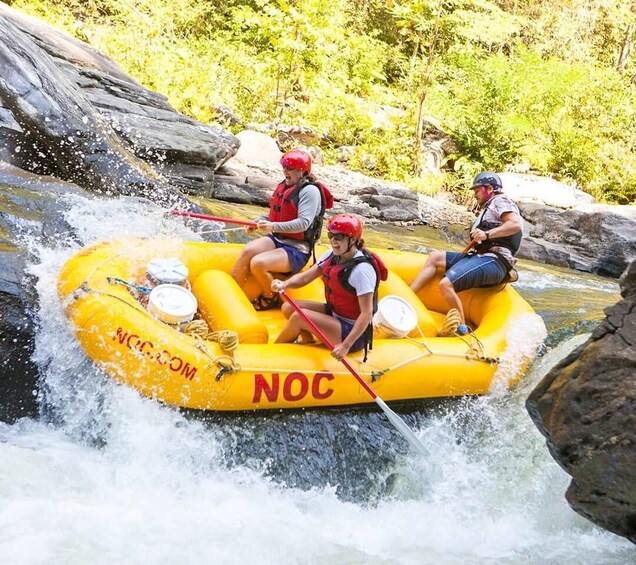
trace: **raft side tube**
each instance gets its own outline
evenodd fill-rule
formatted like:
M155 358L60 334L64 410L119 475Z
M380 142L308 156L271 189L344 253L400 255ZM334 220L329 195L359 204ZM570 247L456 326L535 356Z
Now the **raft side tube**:
M197 299L201 316L213 331L230 330L237 332L240 343L263 344L268 342L269 334L267 328L258 316L248 298L229 273L215 269L211 269L203 272L197 277L192 286L192 291Z

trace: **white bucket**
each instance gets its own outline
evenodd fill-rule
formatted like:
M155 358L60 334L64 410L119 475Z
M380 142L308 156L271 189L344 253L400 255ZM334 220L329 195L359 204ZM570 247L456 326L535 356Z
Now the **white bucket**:
M373 318L373 325L381 334L385 333L389 337L393 337L402 338L408 335L417 325L417 316L415 311L409 303L400 297L393 295L388 295L379 301L377 311Z
M187 279L188 271L187 267L177 258L155 258L148 263L147 270L147 274L150 280L155 284L182 284Z
M148 301L148 310L156 317L167 324L176 325L183 324L191 321L197 310L197 301L195 295L184 287L173 284L161 284L152 289Z

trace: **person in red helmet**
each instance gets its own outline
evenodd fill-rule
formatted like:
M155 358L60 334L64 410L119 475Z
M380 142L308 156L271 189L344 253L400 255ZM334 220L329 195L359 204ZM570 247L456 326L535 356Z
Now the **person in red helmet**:
M470 234L475 249L469 253L447 252L438 250L431 252L424 265L411 284L411 289L417 293L435 277L438 268L444 269L444 275L439 284L440 291L451 309L449 315L455 309L459 315L459 324L455 332L460 335L467 335L471 331L466 322L463 307L457 293L471 288L493 286L508 282L510 278L510 272L516 264L515 256L519 248L522 237L522 222L519 210L515 202L503 194L502 181L498 174L491 172L481 172L475 177L471 188L480 207L480 214L472 225Z
M274 279L271 286L274 292L281 292L287 288L300 288L321 276L325 287L325 303L298 300L298 305L335 346L331 355L339 360L349 353L365 349L365 361L367 348L371 346L372 332L372 318L377 306L377 292L379 281L386 279L387 271L379 257L365 249L362 237L362 222L358 217L348 214L339 214L330 219L327 227L331 250L324 253L312 267L285 280ZM310 341L311 335L309 324L285 302L282 309L288 321L277 338L276 343L292 342L300 338L305 342Z
M257 311L280 307L281 303L279 295L271 291L271 284L274 274L298 273L308 261L321 232L325 210L333 206L333 198L329 190L311 174L312 159L308 153L298 150L293 150L284 154L280 160L285 178L275 188L270 201L270 210L268 216L257 218L257 230L268 232L266 236L253 240L243 248L232 270L232 275L239 285L244 285L251 273L263 291L253 302Z

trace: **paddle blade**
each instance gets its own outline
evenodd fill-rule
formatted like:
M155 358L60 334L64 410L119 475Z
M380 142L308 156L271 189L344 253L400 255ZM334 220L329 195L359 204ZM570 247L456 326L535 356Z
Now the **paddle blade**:
M393 411L388 406L381 398L376 396L375 401L385 414L391 423L403 436L407 441L413 450L425 457L430 457L430 453L421 442L400 416Z

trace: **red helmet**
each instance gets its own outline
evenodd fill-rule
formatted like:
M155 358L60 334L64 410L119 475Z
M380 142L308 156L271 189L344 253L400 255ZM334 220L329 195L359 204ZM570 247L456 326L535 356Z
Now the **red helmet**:
M363 225L361 220L356 216L349 214L338 214L330 219L327 228L328 231L334 233L342 233L356 240L360 240L362 237L362 233Z
M283 167L303 171L307 174L311 174L311 167L312 163L311 156L306 152L298 150L293 150L284 154L280 159L280 163Z

